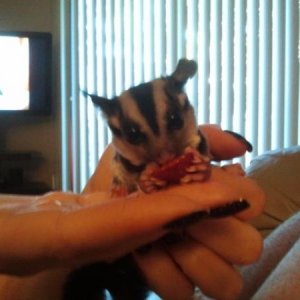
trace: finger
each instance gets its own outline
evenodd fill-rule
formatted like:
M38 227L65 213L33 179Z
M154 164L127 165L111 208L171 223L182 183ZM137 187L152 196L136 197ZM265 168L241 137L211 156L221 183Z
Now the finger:
M212 176L211 180L221 182L229 188L235 191L239 198L247 200L250 204L249 209L243 211L235 215L239 218L243 220L248 220L253 218L260 214L263 211L265 203L265 195L262 189L258 185L255 181L247 177L241 176L236 176L236 174L232 174L231 172L227 172L221 168L213 168L212 172Z
M205 193L207 186L214 187L214 191L210 190L211 194L203 195L200 201L204 198L208 200L210 196L223 198L224 197L228 199L227 205L223 206L215 206L213 200L208 211L200 211L190 215L190 218L184 218L182 222L176 220L173 225L184 225L186 226L207 217L216 218L225 217L231 214L243 220L248 220L258 215L263 211L265 200L265 195L261 188L253 180L246 177L239 176L226 171L222 168L216 167L212 167L211 176L209 180L199 184L199 191L204 192ZM231 199L227 198L230 193L231 190ZM186 193L190 192L188 189Z
M178 267L162 247L156 246L146 253L136 252L134 256L138 266L144 275L145 278L151 289L156 293L163 299L168 300L179 300L192 299L194 288L193 284L189 280L181 271Z
M201 130L207 138L209 148L214 160L225 160L244 155L247 150L249 151L251 146L249 142L239 135L235 135L230 132L223 131L219 126L215 125L201 125L200 128Z
M93 174L89 179L83 191L83 193L87 193L103 191L109 191L111 187L112 179L112 171L111 164L114 154L114 150L111 144L110 144L105 150Z
M245 171L239 163L234 163L236 164L223 165L222 168L224 170L227 172L231 173L233 175L240 176L244 176L246 175Z
M89 251L89 255L84 255L74 256L68 257L68 261L67 263L73 267L79 267L90 263L102 261L110 263L121 257L130 253L136 249L140 249L148 246L154 241L159 240L163 235L162 231L155 232L149 233L145 236L141 236L136 238L130 238L126 241L120 242L119 246L114 244L110 248L109 246L104 249L94 250ZM66 260L64 260L64 261L66 265Z
M240 292L242 287L242 281L238 272L229 264L204 246L193 241L187 241L186 243L175 245L169 248L169 250L173 258L180 267L181 269L192 282L206 295L215 299L235 299Z
M250 225L233 217L214 220L204 220L186 228L186 233L195 240L203 244L223 258L231 263L241 265L253 263L258 259L261 253L263 244L261 235Z

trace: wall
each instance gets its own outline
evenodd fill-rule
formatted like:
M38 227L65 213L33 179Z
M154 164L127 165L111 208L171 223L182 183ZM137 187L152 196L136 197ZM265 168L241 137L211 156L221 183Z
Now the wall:
M34 180L38 180L46 182L54 188L60 188L60 132L59 101L59 0L0 0L0 30L39 31L52 33L53 38L53 112L51 116L45 117L29 116L25 117L7 116L0 116L0 151L36 151L40 153L42 157L42 163L37 166L29 175Z

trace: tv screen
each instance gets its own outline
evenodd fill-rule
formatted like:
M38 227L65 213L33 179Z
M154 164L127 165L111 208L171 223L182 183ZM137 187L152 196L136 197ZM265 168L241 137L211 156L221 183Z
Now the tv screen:
M52 39L50 33L24 32L0 32L0 114L22 113L23 114L49 114L51 111L51 55Z

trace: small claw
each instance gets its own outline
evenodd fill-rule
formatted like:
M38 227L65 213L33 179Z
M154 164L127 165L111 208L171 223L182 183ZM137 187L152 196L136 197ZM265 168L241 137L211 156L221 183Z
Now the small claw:
M140 189L145 193L149 193L153 192L157 190L157 189L153 184L151 185L139 185Z
M188 173L205 172L209 170L210 169L210 165L206 163L202 163L194 165L188 167L187 169L186 167L186 172Z
M208 172L204 172L202 173L198 173L190 175L192 179L192 181L196 182L200 182L204 181L208 178L209 174Z
M202 182L206 180L209 176L209 172L203 172L201 173L197 173L189 174L185 176L180 179L180 183L187 184L185 183L196 182Z
M159 187L165 187L167 184L167 182L163 180L158 179L154 177L151 177L150 179L153 184Z
M194 157L192 162L195 164L198 164L203 162L203 159L201 157L197 156L198 157Z
M186 170L186 172L190 173L194 173L198 170L196 166L194 165L190 166L184 170Z
M187 175L185 176L180 179L180 183L183 183L184 184L192 182L192 179L190 175Z
M158 190L154 187L152 187L148 189L144 192L147 193L151 193L156 191Z

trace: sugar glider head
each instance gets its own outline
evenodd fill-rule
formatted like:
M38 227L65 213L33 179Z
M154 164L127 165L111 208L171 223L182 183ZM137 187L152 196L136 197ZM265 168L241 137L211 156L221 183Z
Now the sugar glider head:
M198 147L204 140L198 133L198 128L193 109L184 90L184 86L188 79L196 73L197 65L195 61L185 59L181 59L178 64L174 72L169 76L164 77L132 87L125 91L119 96L112 99L108 99L94 95L90 96L95 105L99 107L107 121L109 127L113 135L113 144L118 155L126 161L135 166L141 166L151 161L158 161L167 154L180 155L187 146Z

